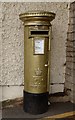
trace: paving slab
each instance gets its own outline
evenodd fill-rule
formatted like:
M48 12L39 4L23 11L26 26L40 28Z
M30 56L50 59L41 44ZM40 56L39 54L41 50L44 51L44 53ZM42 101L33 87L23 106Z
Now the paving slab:
M16 120L14 119L18 120L20 119L21 120L22 119L27 120L31 119L29 120L34 120L46 117L59 114L72 111L75 111L75 104L74 104L70 102L67 102L63 103L65 102L62 102L58 103L52 103L50 104L47 112L42 114L36 115L34 115L24 112L22 105L20 105L12 107L4 108L2 111L2 120L12 120L10 119L14 120L12 119Z

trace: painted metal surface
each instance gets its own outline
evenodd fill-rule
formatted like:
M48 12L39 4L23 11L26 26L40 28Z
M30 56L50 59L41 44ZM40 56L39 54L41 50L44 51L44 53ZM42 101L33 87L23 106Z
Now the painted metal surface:
M43 93L48 92L49 86L48 88L49 84L49 80L50 68L50 48L51 32L51 25L50 21L51 21L55 18L55 14L50 12L39 11L37 12L30 12L22 14L20 14L20 18L24 23L24 81L25 79L24 84L25 82L24 86L24 90L27 92L32 93Z

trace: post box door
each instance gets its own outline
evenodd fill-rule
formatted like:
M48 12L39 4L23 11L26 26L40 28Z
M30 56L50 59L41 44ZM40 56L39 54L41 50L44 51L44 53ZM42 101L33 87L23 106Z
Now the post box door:
M25 74L25 91L32 93L42 93L47 92L47 88L48 76L48 55L49 49L48 51L49 41L48 30L44 30L40 31L41 30L35 31L31 31L31 37L30 35L29 38L28 36L26 33L28 33L28 26L27 28L26 26L25 31L26 29L25 34L26 34L25 39L26 39L25 41L25 52L24 50L25 54L24 52L25 60L24 58L25 62L24 61L25 65L24 69L25 68L24 70L26 71L24 72Z

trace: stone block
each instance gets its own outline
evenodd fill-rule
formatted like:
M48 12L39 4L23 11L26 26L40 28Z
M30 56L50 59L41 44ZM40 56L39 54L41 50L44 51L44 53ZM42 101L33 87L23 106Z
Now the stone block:
M66 64L66 68L71 68L72 70L74 66L73 62L67 62Z
M65 76L66 81L71 82L69 83L74 83L73 75L71 76L70 77L67 73Z
M74 103L75 103L75 91L73 90L72 90L69 95L70 99L71 102ZM74 87L72 88L75 88L75 84Z
M66 67L66 74L70 76L73 76L73 69Z
M71 41L67 41L67 42L66 46L73 47L73 44L75 44Z
M75 2L71 2L70 6L70 10L73 10L71 11L75 10Z
M66 57L66 61L69 62L75 62L74 57Z
M75 38L75 32L68 32L67 35L67 39L70 40L74 40Z
M74 84L70 81L66 80L65 84L65 88L72 90L74 90Z
M75 39L73 42L73 46L75 47Z
M66 57L74 57L75 53L73 52L66 52Z
M53 93L64 92L64 84L52 84L54 85L50 85L50 93Z
M57 96L49 97L49 100L51 103L56 102L66 102L70 101L69 96L65 95L66 96L61 96L55 97Z
M70 18L70 24L75 24L75 17L73 15L73 18Z
M75 74L75 63L73 63L73 71L74 69L73 74Z
M74 18L75 14L75 9L72 10L71 8L69 11L69 18Z
M67 33L67 39L71 41L72 39L73 41L74 37L72 33Z
M66 51L69 52L75 52L75 48L71 47L66 47Z
M4 101L8 99L13 99L21 97L23 97L23 87L25 86L2 86L2 101Z

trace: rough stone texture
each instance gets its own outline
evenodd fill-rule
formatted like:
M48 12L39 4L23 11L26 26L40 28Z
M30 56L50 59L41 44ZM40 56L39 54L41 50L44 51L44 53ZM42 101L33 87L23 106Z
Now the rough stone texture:
M0 84L2 81L2 2L0 5Z
M52 34L52 38L53 38L51 42L51 78L50 82L54 84L56 83L60 86L59 82L61 84L65 82L65 71L66 53L66 41L67 37L68 21L68 4L67 2L63 3L59 2L55 3L56 2L50 3L46 2L42 3L41 2L37 3L38 2L33 3L15 2L9 2L7 3L2 3L2 82L0 82L0 84L5 85L12 85L14 86L19 85L23 85L24 77L24 38L23 25L22 21L19 20L19 15L20 13L24 13L26 11L37 10L41 10L54 12L56 13L56 17L54 21L52 21L52 27L53 25ZM65 88L60 87L59 92L60 92ZM54 92L56 92L55 89Z
M65 87L67 89L68 93L69 96L71 101L75 103L75 2L73 3L71 3L69 13L70 17L69 15L70 18L69 19L68 31L67 38L67 45L66 52L67 50L66 55L66 73L65 80L66 78Z
M2 2L0 5L0 85L2 82ZM2 86L0 86L0 101L2 101ZM2 111L0 109L0 119L1 117L2 113L1 115ZM0 104L0 106L1 108L2 104Z
M52 93L57 93L65 91L64 90L64 84L52 84L54 85L50 85L50 91L49 89L50 92L48 93L54 94Z
M3 40L2 43L3 48L2 51L2 64L3 62L2 71L2 85L19 85L23 84L23 63L24 65L23 60L24 59L23 54L24 54L23 49L24 45L23 47L23 31L22 26L23 28L22 24L19 19L19 15L18 17L20 10L19 12L20 7L19 9L20 5L19 7L16 3L3 3L3 7L2 11L3 15L2 24L2 31L3 29L2 40Z
M73 91L74 89L74 83L70 81L67 80L65 83L65 87L66 85L68 89ZM68 79L72 80L69 78L68 78Z
M51 103L56 102L68 102L70 100L69 96L65 95L65 96L56 97L54 96L49 98L49 100Z
M23 97L23 86L3 86L2 89L2 99L3 101L6 100L18 98Z

